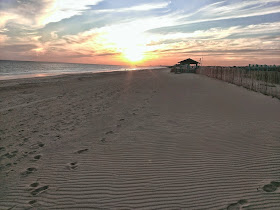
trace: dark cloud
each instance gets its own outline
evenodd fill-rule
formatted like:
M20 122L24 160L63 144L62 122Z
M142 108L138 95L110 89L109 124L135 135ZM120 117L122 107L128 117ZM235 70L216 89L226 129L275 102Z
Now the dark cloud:
M92 55L90 54L86 54L79 53L71 55L66 55L63 57L68 58L79 58L92 57Z
M112 56L119 55L122 53L103 53L99 54L94 55L96 56Z
M26 52L31 50L34 49L35 49L39 47L33 44L16 44L14 45L8 45L0 46L0 51L5 52L16 52L20 53L21 52Z

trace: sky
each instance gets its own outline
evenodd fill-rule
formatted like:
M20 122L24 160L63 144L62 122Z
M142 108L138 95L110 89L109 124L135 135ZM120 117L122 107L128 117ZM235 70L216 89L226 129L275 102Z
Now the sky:
M184 59L190 58L202 61L202 65L238 66L252 64L280 65L280 0L0 0L0 60L19 60L82 63L124 65L128 64L139 65L173 65Z

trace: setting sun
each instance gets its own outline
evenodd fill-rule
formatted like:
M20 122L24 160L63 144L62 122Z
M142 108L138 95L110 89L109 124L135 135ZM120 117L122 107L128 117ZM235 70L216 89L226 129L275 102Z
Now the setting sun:
M129 24L121 24L116 27L112 27L109 29L105 30L106 35L104 36L105 40L109 42L110 46L114 46L117 51L121 53L121 56L124 61L130 63L138 63L144 61L145 57L145 54L148 50L146 46L148 42L147 38L140 29L142 27L135 27L135 25Z
M141 48L137 47L134 48L128 49L126 49L123 53L123 55L128 61L133 63L142 61L144 58L144 53Z

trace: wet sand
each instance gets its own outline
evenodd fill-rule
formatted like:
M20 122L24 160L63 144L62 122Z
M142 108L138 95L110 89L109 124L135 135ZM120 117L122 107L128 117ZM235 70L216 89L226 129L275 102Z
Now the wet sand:
M280 209L280 117L279 100L230 84L200 75L190 74L171 74L168 69L125 72L119 72L75 75L18 80L0 81L0 209L172 209Z

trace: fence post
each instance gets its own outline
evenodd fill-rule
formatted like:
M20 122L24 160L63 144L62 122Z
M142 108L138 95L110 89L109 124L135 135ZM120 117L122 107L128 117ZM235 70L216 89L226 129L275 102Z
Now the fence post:
M254 71L251 70L250 72L251 80L251 90L253 90L254 86L253 75Z
M266 90L265 94L268 94L268 73L265 69L266 81Z

